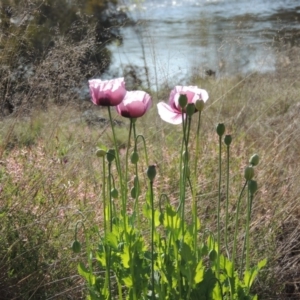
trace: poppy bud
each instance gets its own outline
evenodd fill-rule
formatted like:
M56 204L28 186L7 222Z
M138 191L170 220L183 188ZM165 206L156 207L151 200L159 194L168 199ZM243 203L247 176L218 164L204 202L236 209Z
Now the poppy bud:
M230 145L232 141L232 139L231 135L225 135L224 142L227 146L231 146Z
M118 190L116 188L112 188L110 192L112 198L117 199L118 197Z
M247 166L245 169L244 176L246 180L251 180L253 178L254 174L254 168L251 166Z
M195 112L195 104L193 103L188 103L186 107L186 113L190 118Z
M131 162L132 164L136 164L138 162L139 158L139 156L137 152L135 150L131 155Z
M179 97L178 102L181 108L184 109L186 106L188 102L187 96L185 94L181 94Z
M252 156L251 157L249 161L249 163L253 166L254 166L258 165L259 161L259 156L256 154L255 154Z
M96 156L99 157L104 157L106 155L106 151L103 149L97 149L96 152Z
M225 132L225 125L223 123L219 123L216 128L217 134L221 137Z
M81 250L81 245L79 241L77 240L73 241L73 242L71 247L74 253L79 253Z
M248 188L251 195L253 195L257 190L258 189L257 182L253 180L249 180L248 184Z
M115 150L113 149L109 149L107 153L106 154L106 158L108 162L112 162L115 158Z
M195 106L197 110L201 112L204 108L205 102L201 99L202 100L198 100L195 102Z
M154 179L156 175L156 166L154 165L152 165L148 167L147 171L147 175L150 181L153 182Z

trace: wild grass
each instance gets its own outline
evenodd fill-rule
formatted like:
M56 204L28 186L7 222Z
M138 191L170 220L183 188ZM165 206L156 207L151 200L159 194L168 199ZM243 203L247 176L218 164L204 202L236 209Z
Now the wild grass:
M74 255L70 249L74 236L74 228L77 221L83 218L90 226L89 231L93 231L93 226L102 224L102 204L99 198L100 190L101 163L94 153L98 145L112 146L110 129L105 122L88 125L83 117L83 110L91 109L105 118L105 113L100 109L86 103L83 108L71 102L64 106L50 105L47 111L36 111L24 117L20 114L1 120L0 210L1 228L0 256L1 266L0 290L2 299L49 299L84 298L85 290L84 283L77 273L77 263L85 257L85 244L81 255ZM300 70L298 49L292 49L288 54L292 62L288 67L278 66L278 70L271 74L254 74L244 77L218 79L209 77L191 79L191 83L206 89L210 96L202 117L200 158L198 163L199 217L205 227L212 230L216 228L217 178L217 154L215 126L218 122L226 123L227 133L232 134L231 159L232 168L230 198L230 221L234 220L237 197L243 181L243 169L252 153L258 153L261 158L256 177L259 189L254 201L250 232L252 247L251 258L255 261L268 257L268 266L261 274L255 285L255 292L259 294L261 299L298 299L300 291L299 267L300 263L299 216L300 143L298 118L300 111L300 84L297 79ZM181 129L164 123L158 118L155 106L137 125L138 133L145 134L149 153L149 161L157 164L158 175L155 184L155 191L167 193L175 204L178 194L178 147L181 137ZM121 155L127 138L127 125L116 125ZM239 248L243 242L243 236L239 236ZM159 96L155 101L168 99ZM187 204L192 197L187 194Z

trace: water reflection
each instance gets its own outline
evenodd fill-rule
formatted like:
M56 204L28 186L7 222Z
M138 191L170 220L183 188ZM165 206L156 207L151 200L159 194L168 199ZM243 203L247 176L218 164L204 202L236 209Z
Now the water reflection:
M147 64L149 71L151 84L156 81L160 83L172 81L178 82L195 72L205 75L205 70L210 69L216 71L217 76L226 76L238 73L246 73L255 71L266 72L275 70L276 54L280 45L288 42L292 45L297 45L299 41L299 25L300 8L295 1L288 0L284 1L260 0L245 1L241 0L215 1L194 1L190 0L174 1L167 0L163 1L145 0L139 7L125 2L123 8L127 8L130 15L136 22L135 26L125 26L122 32L124 36L124 44L119 48L114 47L114 63L111 70L122 69L127 63L142 67Z

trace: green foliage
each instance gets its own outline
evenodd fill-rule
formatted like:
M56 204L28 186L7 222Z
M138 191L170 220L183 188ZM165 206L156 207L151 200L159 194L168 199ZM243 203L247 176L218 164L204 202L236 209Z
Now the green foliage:
M115 298L119 292L126 295L126 299L146 299L152 288L149 284L151 269L151 259L154 259L155 271L155 293L158 299L236 299L257 299L250 294L251 287L261 268L266 265L266 260L260 261L258 265L245 272L244 278L239 278L237 272L232 269L232 262L217 251L216 245L210 235L207 242L202 242L201 247L195 249L193 243L193 228L188 225L183 237L181 229L181 220L177 212L168 204L163 213L155 209L156 218L155 222L156 232L154 240L155 249L152 254L146 237L141 231L127 223L125 227L120 218L115 219L112 231L108 233L102 238L98 247L93 256L99 264L87 267L80 263L78 267L79 274L84 277L88 285L89 299L108 299L109 294L102 274L110 264L110 275L116 278L115 284L120 287L112 292ZM220 266L221 274L220 278L216 278L217 256L220 256ZM145 217L150 222L150 215L146 209ZM208 257L210 262L206 264ZM109 263L107 258L109 255Z

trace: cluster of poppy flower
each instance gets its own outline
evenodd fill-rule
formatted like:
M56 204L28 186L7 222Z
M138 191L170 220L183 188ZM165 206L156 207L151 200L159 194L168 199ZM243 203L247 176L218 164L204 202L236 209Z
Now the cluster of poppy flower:
M107 80L95 79L89 80L89 87L92 101L95 105L106 106L115 106L117 111L121 116L129 118L138 118L142 116L150 109L152 102L151 96L147 93L143 91L126 91L124 78L116 78L118 79ZM205 103L208 99L208 94L206 90L201 89L196 86L177 86L170 92L169 102L168 104L163 102L157 104L158 113L163 121L173 124L182 124L182 115L183 113L185 118L185 112L181 107L179 103L179 99L181 95L186 95L187 103L196 103L197 100L201 100Z

